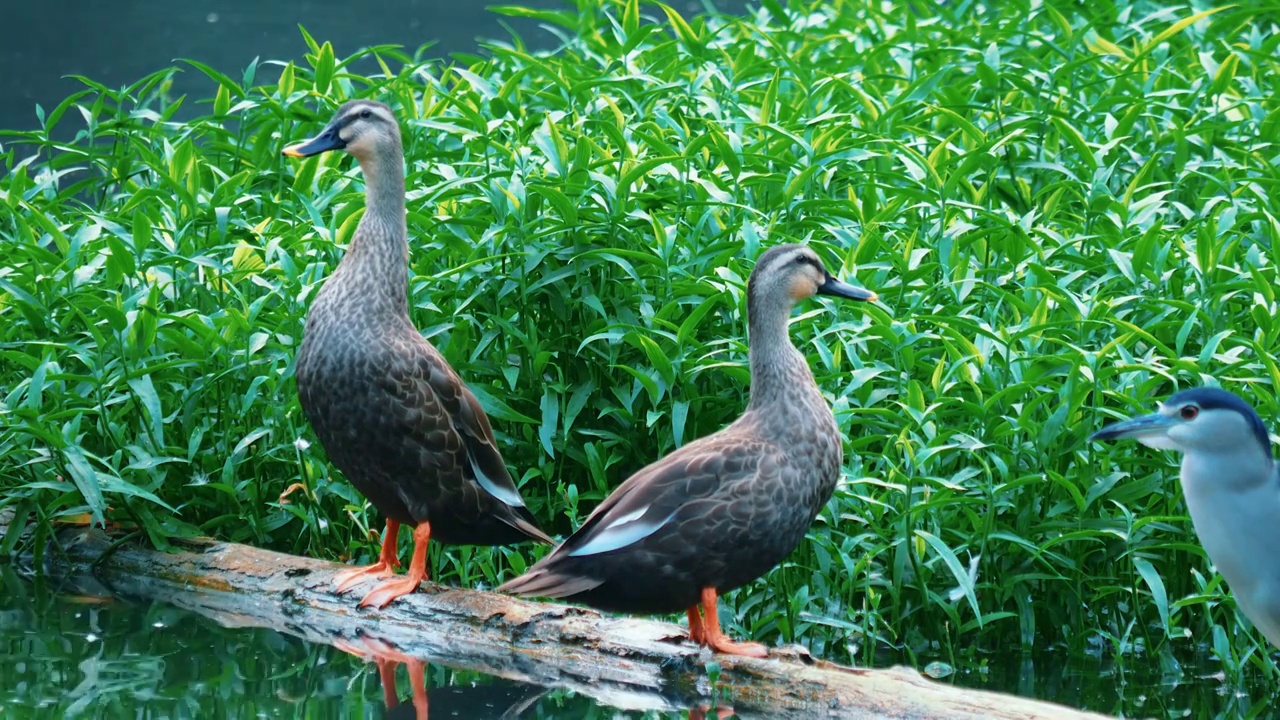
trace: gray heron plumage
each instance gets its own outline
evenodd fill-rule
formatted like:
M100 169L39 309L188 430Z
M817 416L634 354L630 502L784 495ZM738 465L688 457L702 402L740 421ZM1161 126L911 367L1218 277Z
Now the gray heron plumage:
M1267 428L1255 410L1238 396L1219 388L1203 387L1180 391L1160 404L1157 412L1106 426L1092 436L1091 440L1133 439L1152 448L1177 450L1182 453L1181 485L1195 531L1208 556L1227 583L1240 609L1272 644L1280 648L1280 482Z

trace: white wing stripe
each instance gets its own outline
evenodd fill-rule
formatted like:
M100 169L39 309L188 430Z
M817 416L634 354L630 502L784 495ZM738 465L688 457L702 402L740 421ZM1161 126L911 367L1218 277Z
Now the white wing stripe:
M621 548L639 541L651 535L664 525L674 516L675 512L658 521L643 519L651 506L646 506L618 518L597 532L593 538L583 545L570 551L568 556L579 556L603 553Z
M521 508L525 505L517 490L510 488L502 487L489 478L481 469L469 452L467 454L477 482L491 495L508 506L515 508Z

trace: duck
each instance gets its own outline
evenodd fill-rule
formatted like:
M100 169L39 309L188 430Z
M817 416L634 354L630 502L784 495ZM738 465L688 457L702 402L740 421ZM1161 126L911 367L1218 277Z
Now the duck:
M831 409L817 385L804 356L793 346L787 329L793 305L818 294L859 301L876 301L876 293L835 279L812 248L797 244L780 244L761 253L749 277L747 296L750 383L749 401L743 414L727 427L687 444L635 473L610 494L565 541L523 574L499 586L499 592L574 601L605 611L635 614L687 613L689 639L715 653L765 658L767 650L762 644L733 642L720 630L717 609L718 596L756 580L782 561L803 539L810 524L834 492L843 462L842 437Z
M284 156L303 158L338 150L356 157L366 184L366 208L343 258L311 302L294 368L301 408L332 463L385 518L385 531L377 562L341 572L333 579L338 595L371 578L379 581L358 606L379 608L417 589L425 578L428 543L495 546L531 540L551 544L522 499L498 449L490 422L476 397L442 355L417 331L408 314L408 247L403 153L399 124L389 105L359 98L343 104L318 136L283 149ZM406 575L398 575L397 537L401 526L413 527L414 550Z

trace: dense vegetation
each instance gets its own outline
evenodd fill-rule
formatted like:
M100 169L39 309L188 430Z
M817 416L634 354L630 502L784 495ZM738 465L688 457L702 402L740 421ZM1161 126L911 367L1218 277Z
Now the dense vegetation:
M1229 671L1275 672L1195 542L1170 457L1134 446L1091 446L1085 438L1108 419L1139 412L1176 388L1216 381L1252 400L1268 423L1276 419L1280 225L1275 208L1280 26L1262 11L1134 3L966 3L764 2L746 18L684 18L662 5L579 0L577 11L501 10L541 18L563 35L559 50L532 54L516 39L446 63L382 46L344 57L308 36L305 62L253 63L238 77L188 61L217 84L211 102L168 96L169 69L117 90L94 83L43 114L43 131L1 134L0 231L6 260L0 272L0 502L43 522L82 512L133 522L155 545L189 532L334 558L371 556L378 520L326 461L297 405L292 366L307 305L344 250L363 208L362 182L350 159L334 154L299 163L279 156L285 143L312 135L346 97L383 98L400 112L406 139L414 321L480 394L532 511L563 534L627 474L688 439L716 430L741 411L748 386L742 288L754 256L775 241L810 242L845 277L881 293L877 306L808 304L792 327L848 438L845 479L804 546L764 580L728 596L739 633L775 642L801 639L826 657L866 659L883 642L916 657L961 661L985 650L1062 645L1124 655L1146 650L1171 669L1185 649L1209 646ZM442 582L491 585L530 563L532 548L434 550ZM281 506L280 491L298 481L309 488Z

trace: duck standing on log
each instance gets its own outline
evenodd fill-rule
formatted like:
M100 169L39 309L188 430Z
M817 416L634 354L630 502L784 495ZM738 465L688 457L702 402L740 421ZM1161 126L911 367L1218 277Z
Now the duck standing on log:
M333 463L386 518L386 531L377 563L340 573L334 580L339 594L370 576L382 580L359 605L381 607L417 588L426 576L426 554L430 539L447 544L501 545L530 540L551 543L526 508L497 448L490 424L478 401L438 351L413 327L407 310L408 256L403 155L398 122L388 106L364 99L346 102L318 136L282 151L291 157L305 157L340 149L357 158L366 182L367 205L347 252L310 307L295 366L301 407ZM398 577L397 534L401 524L412 526L415 548L407 574Z
M732 642L719 630L717 596L747 584L777 565L800 543L813 519L832 495L842 466L842 439L833 414L819 390L803 355L793 346L787 330L793 304L817 294L874 302L877 294L834 279L812 248L790 244L773 247L761 255L748 281L750 400L745 413L728 427L689 444L635 473L610 495L567 540L523 575L500 586L500 592L575 600L603 610L631 613L687 613L690 639L719 653L765 657L764 645Z

